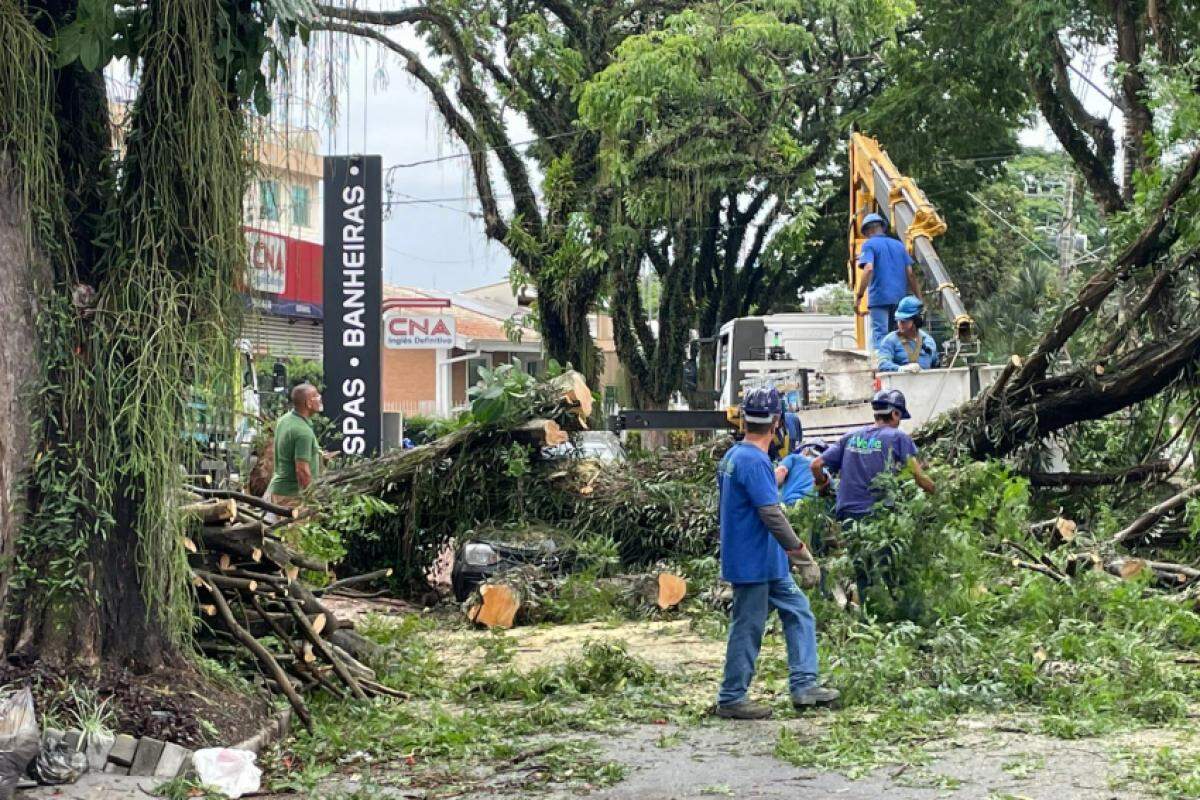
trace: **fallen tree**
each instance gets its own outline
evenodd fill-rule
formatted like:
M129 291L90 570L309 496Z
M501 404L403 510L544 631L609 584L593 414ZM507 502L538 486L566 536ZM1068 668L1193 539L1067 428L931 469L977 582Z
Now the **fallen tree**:
M1007 455L1020 447L1081 422L1098 419L1151 398L1190 373L1200 355L1200 325L1191 319L1175 325L1161 315L1165 292L1171 283L1189 284L1174 280L1198 261L1200 246L1178 247L1188 226L1184 209L1190 204L1200 163L1199 148L1187 157L1145 207L1146 222L1109 264L1091 276L1043 334L1031 353L1023 359L1015 359L998 380L975 400L936 419L916 433L919 445L938 445L947 452L977 459ZM1118 288L1143 286L1139 297L1127 306L1126 313L1108 315L1106 303ZM1068 345L1085 339L1085 344L1075 347L1074 368L1052 372L1057 358ZM1086 324L1095 320L1097 331L1088 331Z

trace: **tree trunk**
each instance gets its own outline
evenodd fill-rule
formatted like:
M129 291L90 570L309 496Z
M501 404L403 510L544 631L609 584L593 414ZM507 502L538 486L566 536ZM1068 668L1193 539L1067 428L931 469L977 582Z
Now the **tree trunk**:
M48 281L48 265L30 251L25 232L29 223L26 212L15 195L12 184L0 181L0 608L4 607L10 575L8 569L22 520L23 479L31 449L31 398L38 377L36 320L37 298L36 284ZM3 651L3 632L0 630L0 651Z

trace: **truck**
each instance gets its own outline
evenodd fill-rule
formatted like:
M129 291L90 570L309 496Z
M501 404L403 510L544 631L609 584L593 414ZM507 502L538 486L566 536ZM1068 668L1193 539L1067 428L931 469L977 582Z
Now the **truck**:
M610 416L609 427L615 431L665 429L741 429L738 408L744 388L769 382L792 397L792 407L798 409L807 436L833 437L872 421L870 398L878 389L898 389L905 393L913 418L903 425L914 430L929 419L975 396L995 379L1002 367L978 363L979 344L973 321L934 246L934 239L944 233L948 226L913 180L901 174L875 139L856 131L849 138L849 193L847 281L853 292L858 279L857 256L862 246L861 220L871 212L884 216L890 232L901 239L919 267L927 294L936 297L935 313L940 319L942 367L914 374L878 372L868 336L865 297L854 314L784 313L727 320L715 334L715 386L701 388L713 398L713 408L676 411L622 409ZM694 364L687 372L697 374Z
M235 341L236 365L231 364L223 380L210 387L191 386L186 436L195 446L193 454L183 466L189 476L215 487L237 484L250 456L251 445L259 430L260 402L259 381L255 370L251 343L246 338Z

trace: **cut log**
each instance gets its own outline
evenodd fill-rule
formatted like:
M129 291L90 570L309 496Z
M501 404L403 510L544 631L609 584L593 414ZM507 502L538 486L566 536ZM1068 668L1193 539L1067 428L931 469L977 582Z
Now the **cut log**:
M199 551L194 541L190 537L184 536L181 539L181 545L187 553L195 554Z
M237 516L237 504L232 500L213 499L187 504L179 508L179 513L185 517L199 520L208 525L231 521Z
M469 621L491 628L510 628L519 622L527 624L538 621L544 608L542 598L554 595L558 583L537 565L524 565L495 576L477 588L463 606Z
M1102 568L1102 561L1098 554L1091 552L1084 553L1075 553L1068 556L1065 565L1065 574L1072 578L1074 578L1087 572L1094 571Z
M1200 484L1196 484L1149 509L1114 536L1111 542L1115 545L1123 545L1140 538L1152 529L1162 518L1184 506L1192 498L1200 495Z
M560 392L560 397L572 408L572 412L581 420L585 421L590 418L593 410L593 399L591 391L583 375L573 370L566 372L550 381L551 385Z
M565 444L569 441L569 437L555 421L546 419L533 419L511 430L514 440L539 447L557 446Z
M258 582L252 579L238 578L201 571L194 571L193 580L197 585L202 585L206 582L220 588L244 591L251 593L257 592Z
M299 515L297 509L272 503L260 497L231 490L219 489L211 489L199 487L187 487L188 490L203 497L226 499L272 513L280 517L295 518Z
M281 541L270 537L263 537L261 545L262 550L270 560L281 566L291 566L323 573L329 570L328 563L319 559L294 551Z
M502 583L480 586L479 593L479 602L468 611L468 618L477 624L489 627L510 628L514 626L517 614L521 605L521 596L512 586Z
M319 590L314 590L314 594L324 594L333 593L349 587L384 579L392 576L394 571L392 568L387 568L334 581L327 586Z
M666 572L661 572L658 576L658 583L659 589L657 603L660 609L668 609L676 606L686 597L687 587L686 579Z
M1104 565L1105 570L1110 574L1114 575L1124 580L1130 579L1143 571L1147 566L1147 562L1141 559L1135 558L1121 558L1111 560Z

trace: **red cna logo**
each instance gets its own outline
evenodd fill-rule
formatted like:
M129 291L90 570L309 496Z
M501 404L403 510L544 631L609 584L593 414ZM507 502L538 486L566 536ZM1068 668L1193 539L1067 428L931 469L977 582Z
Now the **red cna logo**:
M416 317L392 316L388 322L388 332L395 336L413 336L417 335L432 336L451 336L451 332L442 318Z

